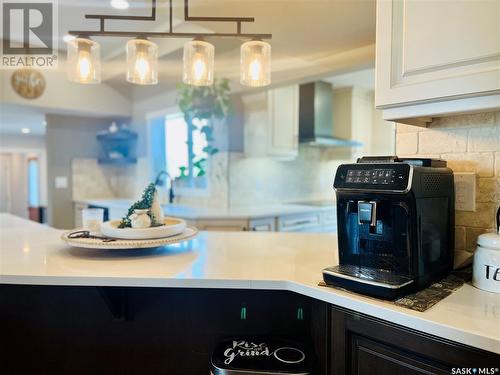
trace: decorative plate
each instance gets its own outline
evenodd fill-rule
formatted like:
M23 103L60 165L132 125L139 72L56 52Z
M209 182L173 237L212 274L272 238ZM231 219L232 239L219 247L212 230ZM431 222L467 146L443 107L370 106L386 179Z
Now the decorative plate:
M61 239L69 245L73 247L108 250L127 249L142 249L159 247L187 241L193 238L198 234L198 230L193 227L186 227L183 232L169 237L154 239L122 239L104 240L101 238L70 238L70 234L73 233L78 232L78 230L74 230L66 232L61 235Z
M46 86L46 82L44 77L40 71L30 68L17 69L19 70L14 71L11 77L11 84L14 91L22 97L28 99L35 99L41 96L44 91Z
M120 220L115 220L104 222L101 226L101 232L103 236L119 239L155 239L168 237L180 234L186 229L186 222L182 219L170 217L166 217L164 220L164 225L155 227L143 228L119 228Z

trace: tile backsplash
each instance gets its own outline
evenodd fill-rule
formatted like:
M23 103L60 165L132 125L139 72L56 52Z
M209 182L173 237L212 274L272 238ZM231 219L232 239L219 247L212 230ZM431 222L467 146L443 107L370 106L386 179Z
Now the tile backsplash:
M335 149L308 147L300 147L297 158L289 161L281 161L270 158L248 158L241 154L234 153L231 157L229 180L230 190L230 206L268 205L286 202L324 200L334 202L335 196L333 188L333 181L336 169L341 162Z
M99 164L95 158L76 158L72 160L72 201L82 201L96 199L127 199L133 201L139 199L145 188L152 180L150 173L150 166L148 158L139 158L136 164L125 166L112 166ZM211 167L209 171L210 189L204 194L199 195L185 194L179 194L179 189L174 189L176 194L175 202L194 206L223 209L227 208L228 197L227 166L229 156L227 152L220 152L212 157ZM166 188L161 192L164 199L168 199L168 193Z
M447 160L449 167L455 172L474 172L476 176L476 212L456 211L456 225L455 244L456 250L475 250L477 235L489 231L493 231L495 227L495 216L496 210L500 203L500 112L494 112L437 118L425 128L398 124L396 135L396 155L412 157L420 156L437 157Z
M119 167L99 164L95 158L76 158L72 160L72 177L73 181L72 188L72 197L74 201L89 199L137 198L144 188L149 182L149 167L147 158L139 158L137 164Z

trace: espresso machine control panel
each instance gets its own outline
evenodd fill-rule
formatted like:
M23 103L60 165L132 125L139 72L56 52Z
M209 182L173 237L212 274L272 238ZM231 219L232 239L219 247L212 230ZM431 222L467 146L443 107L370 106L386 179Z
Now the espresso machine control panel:
M411 183L411 178L412 168L409 164L403 163L371 164L367 163L365 164L346 164L339 166L335 177L334 186L337 189L362 190L371 190L394 191L403 192L409 190Z

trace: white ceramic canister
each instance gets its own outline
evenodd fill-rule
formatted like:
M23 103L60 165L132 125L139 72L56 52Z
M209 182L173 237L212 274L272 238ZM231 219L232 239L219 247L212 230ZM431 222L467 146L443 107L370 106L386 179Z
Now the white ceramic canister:
M500 207L497 213L497 233L486 233L479 236L477 242L477 248L474 254L473 269L473 285L477 288L496 293L500 293Z
M151 219L148 214L149 209L135 209L133 214L129 216L130 221L131 219L131 224L132 228L149 228L151 225Z

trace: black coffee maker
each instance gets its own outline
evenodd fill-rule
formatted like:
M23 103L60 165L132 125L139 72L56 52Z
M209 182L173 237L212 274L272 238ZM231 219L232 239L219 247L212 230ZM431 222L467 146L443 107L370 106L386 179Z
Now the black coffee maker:
M391 299L424 288L447 275L453 269L454 245L454 192L453 173L442 159L400 159L396 157L365 157L358 160L356 164L344 164L337 169L334 185L337 201L339 266L324 269L323 274L326 283L361 293L387 299Z

